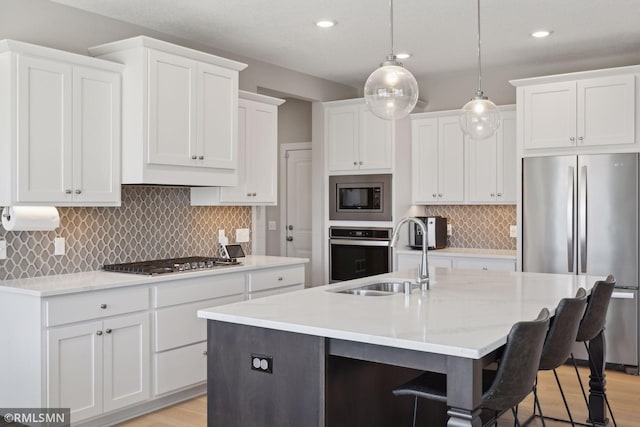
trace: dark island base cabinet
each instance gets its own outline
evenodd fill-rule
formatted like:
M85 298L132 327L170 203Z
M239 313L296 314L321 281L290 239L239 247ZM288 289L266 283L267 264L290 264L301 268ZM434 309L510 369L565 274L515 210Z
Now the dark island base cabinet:
M325 338L208 320L208 385L208 427L319 426L324 427L324 398ZM271 356L272 373L252 368L252 355L260 355L261 360Z
M208 427L352 427L356 426L381 427L411 425L414 400L410 397L396 397L390 392L397 386L420 374L419 370L366 361L357 358L329 355L329 346L325 338L209 320L208 328ZM418 408L418 418L423 426L446 426L446 406L440 403L421 401ZM272 373L252 369L252 354L271 357Z

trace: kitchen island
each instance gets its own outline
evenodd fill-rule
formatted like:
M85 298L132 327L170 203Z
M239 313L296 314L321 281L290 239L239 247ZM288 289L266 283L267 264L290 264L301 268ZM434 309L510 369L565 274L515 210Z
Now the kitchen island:
M413 274L393 273L299 291L257 300L200 310L198 316L208 319L208 406L209 426L244 426L273 425L281 426L402 425L411 414L413 402L391 396L390 389L422 371L447 373L448 427L480 426L482 368L497 359L514 322L534 319L544 306L553 311L562 298L573 297L580 286L588 290L602 277L431 268L431 290L425 292L415 289L410 296L400 293L382 296L361 296L335 292L356 287L383 278L413 279ZM601 405L596 392L592 391L592 408Z

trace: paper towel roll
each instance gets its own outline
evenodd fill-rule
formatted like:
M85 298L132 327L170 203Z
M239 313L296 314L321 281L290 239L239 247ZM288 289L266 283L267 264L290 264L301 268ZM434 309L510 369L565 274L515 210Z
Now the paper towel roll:
M60 225L60 219L58 211L55 207L47 206L14 206L10 207L5 207L2 212L2 225L8 231L48 231L53 230Z

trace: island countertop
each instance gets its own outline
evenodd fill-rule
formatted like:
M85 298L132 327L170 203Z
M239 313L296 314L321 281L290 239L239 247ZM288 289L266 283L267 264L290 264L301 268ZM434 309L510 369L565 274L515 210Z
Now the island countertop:
M415 288L409 297L401 293L384 296L361 296L337 293L332 291L357 287L384 278L413 279L413 275L398 272L333 284L270 297L200 310L197 316L207 319L311 335L475 359L481 358L503 345L509 330L515 322L534 319L544 306L553 312L560 299L574 296L580 287L590 290L594 283L603 277L552 274L450 269L430 267L431 287L425 294Z

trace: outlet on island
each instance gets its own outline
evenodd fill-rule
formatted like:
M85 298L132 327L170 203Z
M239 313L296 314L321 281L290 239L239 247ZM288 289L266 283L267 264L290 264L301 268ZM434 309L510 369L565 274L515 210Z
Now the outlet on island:
M251 370L254 370L266 373L273 374L273 360L272 356L268 356L259 354L251 354Z

